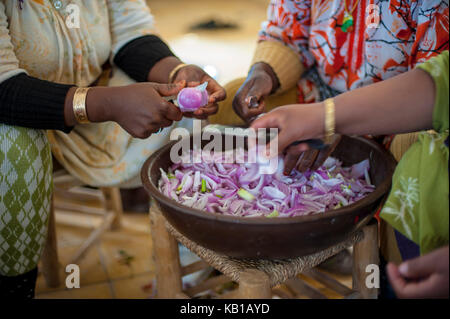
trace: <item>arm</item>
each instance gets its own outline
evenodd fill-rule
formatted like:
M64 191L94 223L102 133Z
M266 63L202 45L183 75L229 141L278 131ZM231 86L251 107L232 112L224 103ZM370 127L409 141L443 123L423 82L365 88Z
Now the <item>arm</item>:
M7 20L3 3L0 1L0 123L39 129L54 129L68 132L77 124L73 111L73 97L76 89L74 86L55 83L35 78L27 75L25 70L19 68L19 62L14 52L14 48L10 39ZM170 126L172 121L181 120L181 113L177 107L161 98L161 96L176 94L185 85L165 85L153 83L143 83L130 86L109 88L101 87L91 88L87 96L86 107L88 117L91 122L115 121L133 136L144 138L163 127Z
M314 57L310 54L308 45L311 19L310 21L312 1L285 1L283 2L272 0L268 6L267 15L267 20L262 24L262 28L259 33L259 42L252 61L252 67L255 63L262 62L270 66L280 83L274 83L273 92L280 93L294 87L304 71L314 64Z
M336 131L341 134L354 135L372 134L373 135L392 134L431 129L432 125L435 91L433 79L424 70L416 69L390 79L356 90L342 94L335 98L336 110Z
M149 82L168 83L170 74L175 67L182 63L172 52L165 42L154 34L153 18L144 0L131 1L113 0L108 0L108 5L113 43L112 48L112 59L116 65L123 69L128 75L138 82ZM185 81L188 86L194 86L208 80L209 104L197 110L193 113L183 115L203 119L217 112L218 107L217 102L226 98L225 90L213 79L200 68L194 65L188 65L179 70L173 80L177 82ZM123 16L124 9L128 14Z
M283 2L272 0L268 8L268 16L259 34L259 40L246 81L239 89L233 101L233 109L244 121L249 122L265 111L264 98L271 94L281 93L294 87L305 69L312 65L314 60L308 51L308 47L311 1L304 1L300 3L293 1L287 1ZM251 105L256 102L258 106Z
M0 123L11 125L15 125L40 129L56 129L68 132L71 130L71 126L72 120L69 115L67 123L65 123L65 113L64 106L68 92L72 86L48 82L28 76L25 70L20 68L9 33L7 17L6 17L4 4L0 1Z
M435 65L439 60L443 65L438 68L442 81L439 85L435 84L432 77L425 71L417 69L378 83L342 94L335 98L335 106L336 132L343 134L380 134L399 133L433 128L433 112L436 98L441 95L436 93L436 87L441 92L445 92L448 100L448 51L440 56L427 63L428 66ZM324 137L324 111L323 102L305 105L287 105L274 110L253 123L252 128L271 127L280 129L278 143L280 153L293 142L298 140ZM439 101L444 100L439 97Z

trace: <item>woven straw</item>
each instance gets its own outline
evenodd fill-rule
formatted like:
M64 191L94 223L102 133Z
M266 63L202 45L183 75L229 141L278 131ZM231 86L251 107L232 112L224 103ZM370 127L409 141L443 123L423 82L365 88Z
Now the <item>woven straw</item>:
M205 248L190 240L178 232L170 223L166 222L166 226L168 230L175 238L178 241L213 267L218 270L231 279L239 283L241 273L246 270L251 269L257 269L267 274L270 279L270 283L272 287L285 282L287 280L308 269L311 269L332 256L360 241L363 237L363 232L361 231L355 233L348 239L336 245L319 252L309 255L296 258L279 260L257 259L239 259L220 254Z

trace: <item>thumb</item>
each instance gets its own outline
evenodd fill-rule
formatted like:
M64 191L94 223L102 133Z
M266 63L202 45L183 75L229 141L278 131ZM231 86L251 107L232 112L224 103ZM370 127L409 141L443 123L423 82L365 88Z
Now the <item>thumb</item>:
M399 273L406 278L418 278L427 277L434 272L434 263L431 255L429 254L423 256L412 259L402 263L398 268Z
M248 91L244 100L248 107L256 107L259 105L261 97L263 96L263 93L261 89L257 83L254 83L250 88Z
M174 84L154 84L153 86L156 91L162 96L169 96L177 94L181 89L185 87L186 83L187 82L183 80Z
M277 116L276 116L272 113L268 113L259 117L253 121L250 127L256 130L262 128L276 128L280 129L280 127Z

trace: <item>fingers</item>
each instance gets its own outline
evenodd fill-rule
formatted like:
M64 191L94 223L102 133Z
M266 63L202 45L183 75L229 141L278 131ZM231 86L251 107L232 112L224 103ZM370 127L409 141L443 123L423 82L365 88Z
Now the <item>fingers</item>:
M200 85L200 82L198 81L190 81L187 83L187 87L195 87Z
M265 112L265 103L263 99L260 100L258 106L256 107L250 107L246 101L240 96L236 96L234 100L233 101L233 108L238 115L244 120L249 123L251 119Z
M252 128L256 130L260 128L276 128L280 129L280 124L279 117L274 114L274 112L270 112L261 116L256 119L251 123L250 128Z
M274 128L278 129L278 134L270 143L270 145L267 145L267 153L271 155L270 148L273 143L277 143L278 154L282 153L292 142L291 137L286 131L281 128L281 122L280 117L273 111L260 117L254 120L251 124L250 128L257 130L261 128Z
M162 96L169 96L178 94L179 91L186 86L186 80L185 82L184 80L179 82L171 84L163 84L151 83L154 89Z
M387 267L387 271L390 282L392 287L399 298L433 298L438 296L439 288L439 278L433 274L421 280L415 281L406 280L402 275L398 267L390 262Z
M168 120L175 121L179 121L182 119L183 115L179 108L177 107L173 104L167 101L163 100L161 102L162 105L160 106L165 110L164 115L164 117Z
M200 108L194 111L193 113L194 117L199 118L205 119L206 118L217 113L218 109L218 104L214 103L205 107Z
M160 128L157 129L158 132L161 128L170 127L173 123L173 121L167 119L163 119L160 123Z
M244 83L238 91L236 95L233 100L233 108L238 115L243 119L248 122L252 118L264 112L265 106L264 98L262 97L262 93L258 93L259 89L255 88L257 86L254 79L250 79Z
M262 97L262 93L260 88L257 84L257 81L255 84L250 87L244 100L248 105L248 101L253 98L253 100L259 101Z
M392 263L389 263L386 268L390 283L395 292L396 292L397 296L403 291L405 286L406 286L406 282L405 280L400 274L398 270L398 267Z
M433 259L433 253L431 253L426 255L415 258L402 263L398 268L400 273L403 277L412 279L416 279L428 276L435 271L435 266L434 268L435 263Z
M253 118L255 118L264 113L265 111L265 107L266 105L264 100L263 99L259 101L259 103L258 107L250 107L247 105L244 110L245 117L246 117L248 122L251 122Z
M224 88L217 83L214 79L210 78L208 81L208 85L207 90L210 92L209 103L216 103L220 101L225 100L226 96L226 92Z

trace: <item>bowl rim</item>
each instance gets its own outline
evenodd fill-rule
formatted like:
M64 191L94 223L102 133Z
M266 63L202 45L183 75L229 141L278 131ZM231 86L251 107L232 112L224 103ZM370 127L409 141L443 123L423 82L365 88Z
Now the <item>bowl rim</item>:
M346 215L352 212L355 207L363 205L367 206L377 201L388 191L391 186L392 179L392 175L395 169L396 162L392 154L375 142L363 137L355 136L346 136L348 137L369 144L378 151L385 154L389 160L388 167L392 173L389 178L385 178L374 191L362 199L349 205L331 211L329 210L319 214L314 214L301 216L277 218L257 217L249 217L226 215L213 212L213 213L190 207L183 205L161 193L156 185L151 181L149 171L150 165L164 152L177 142L177 140L171 141L152 154L145 162L141 170L141 179L144 187L152 198L153 197L159 202L163 202L165 206L175 210L180 210L186 214L201 218L223 222L251 225L272 224L272 225L283 224L302 223L313 222L322 219L338 217Z

